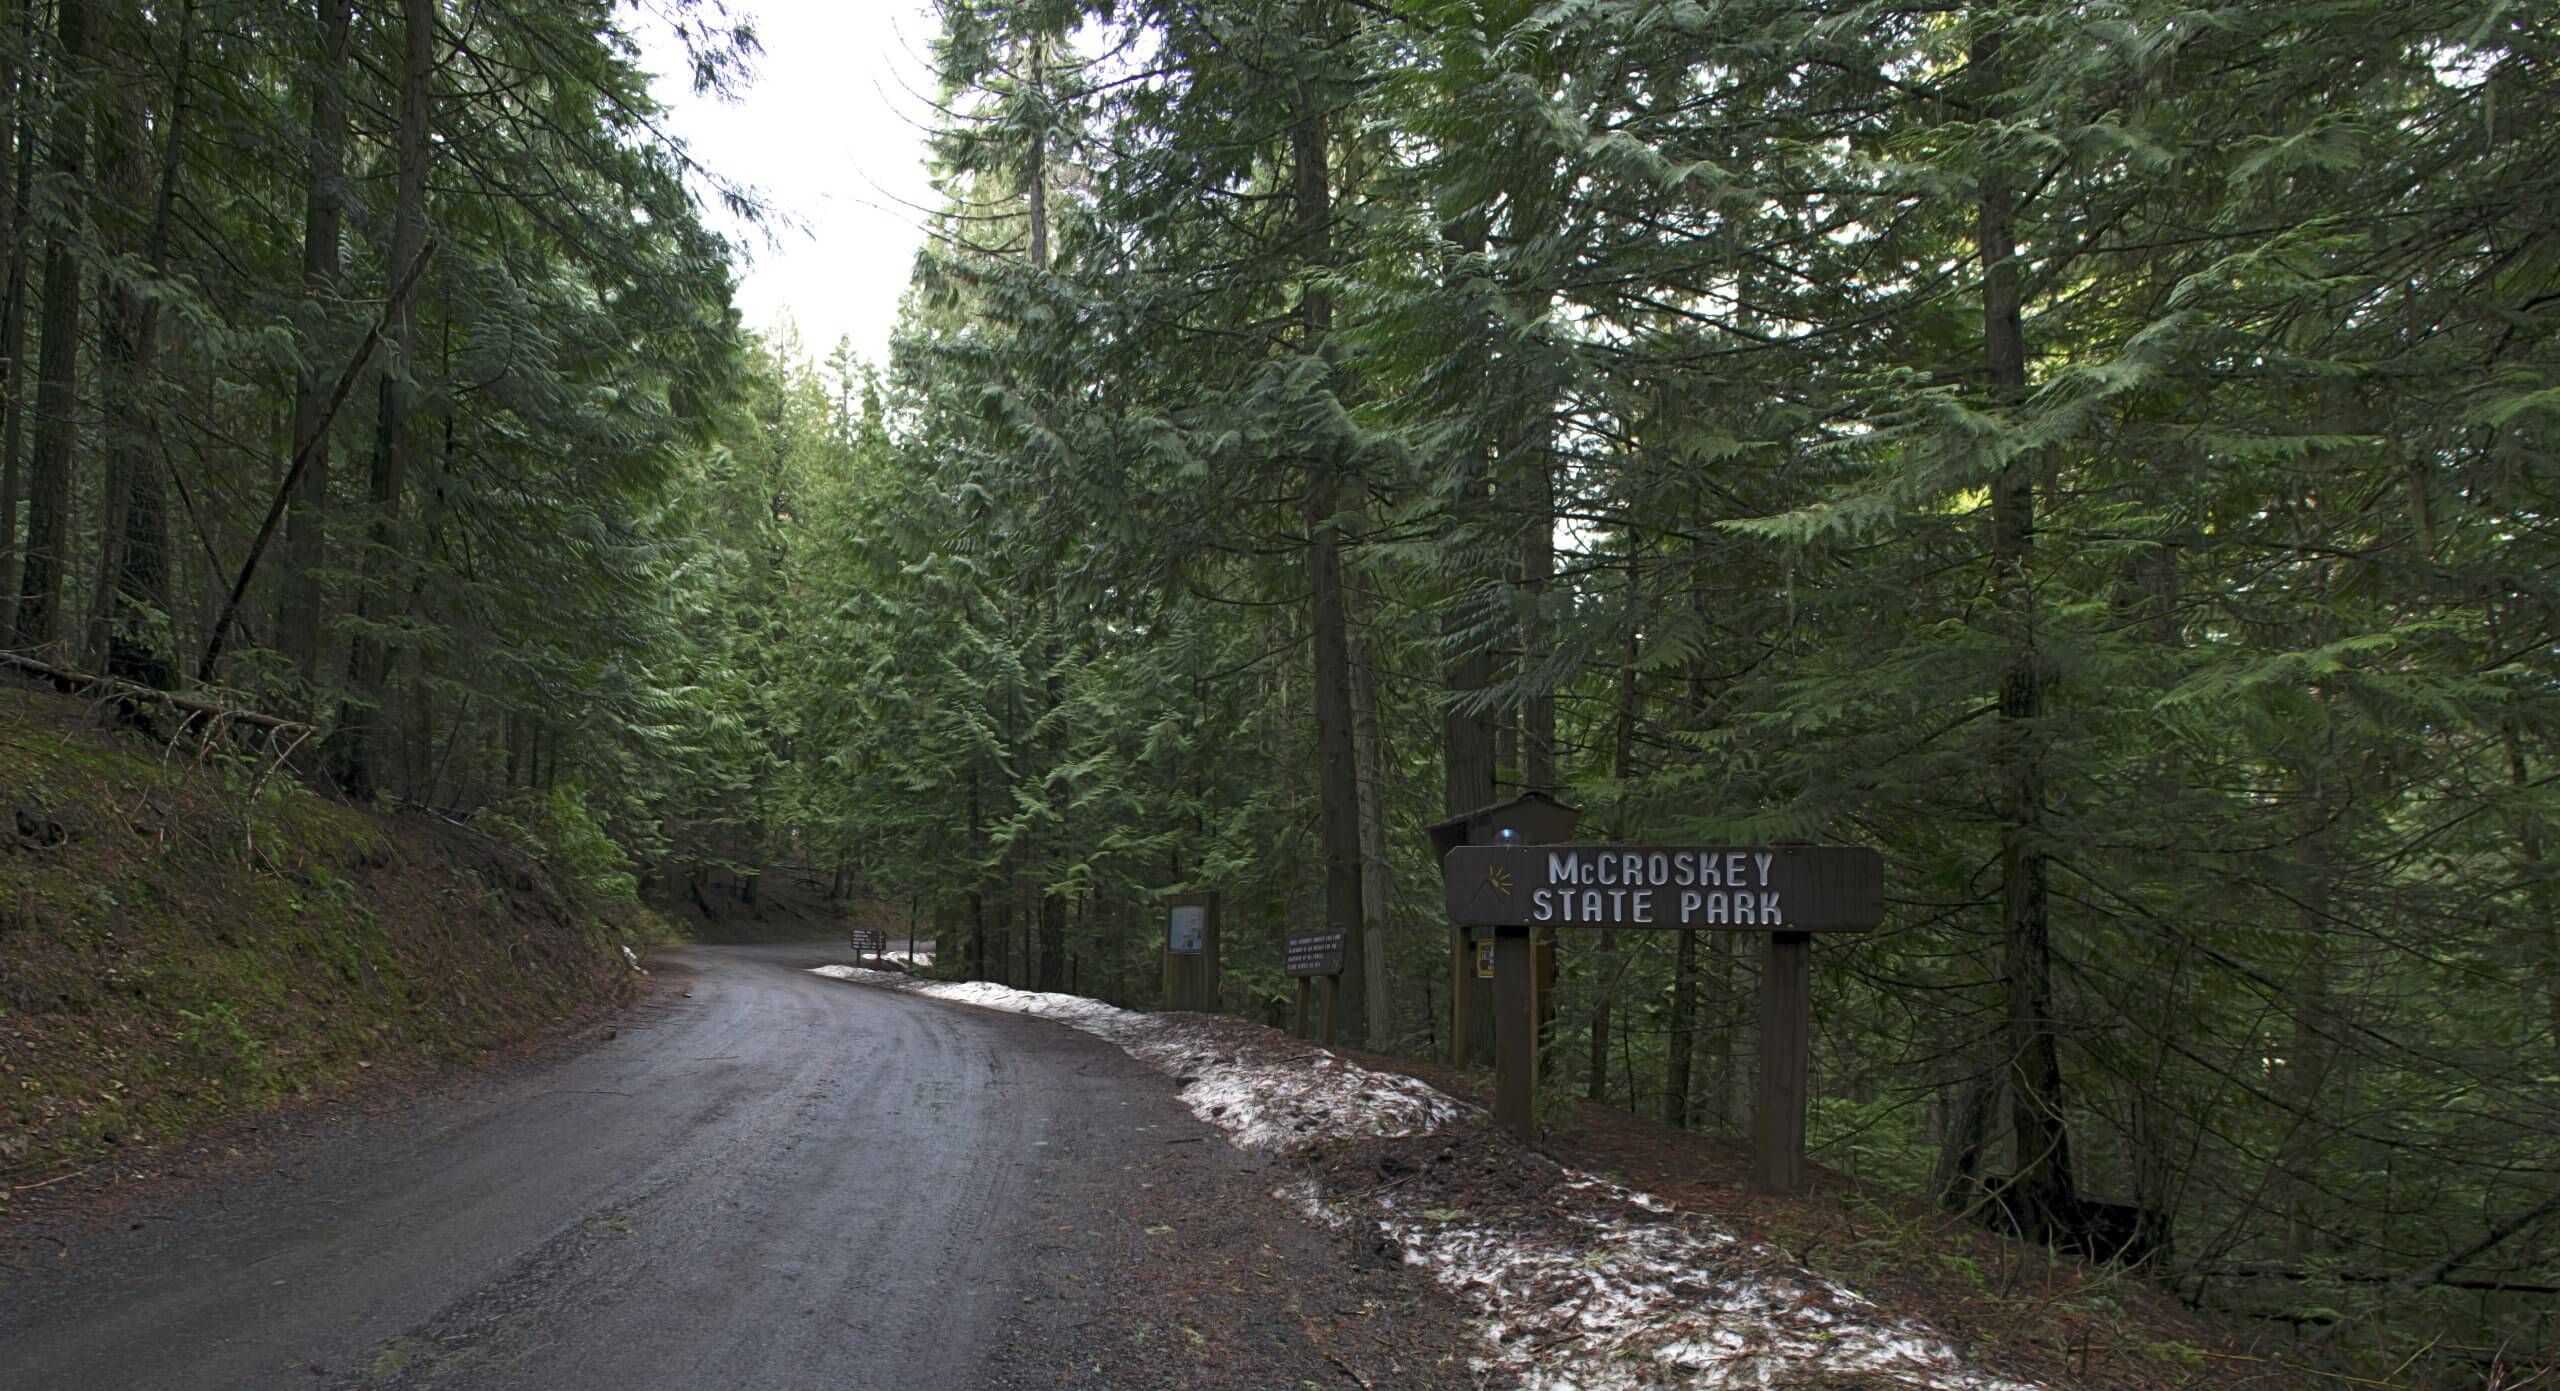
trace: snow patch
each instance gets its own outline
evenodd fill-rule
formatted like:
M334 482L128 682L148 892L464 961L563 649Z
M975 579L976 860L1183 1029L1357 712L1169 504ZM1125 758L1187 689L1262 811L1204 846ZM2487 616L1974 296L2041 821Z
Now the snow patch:
M1884 1315L1872 1302L1696 1215L1594 1175L1568 1169L1537 1211L1504 1216L1439 1209L1408 1211L1391 1192L1330 1195L1315 1178L1292 1181L1273 1195L1308 1220L1346 1234L1373 1230L1472 1309L1489 1346L1481 1365L1510 1373L1526 1391L1632 1391L1646 1387L1759 1388L1795 1383L1810 1371L1870 1375L1933 1391L2041 1391L1976 1370L1946 1341L1918 1325ZM1346 1140L1424 1136L1446 1130L1476 1110L1414 1079L1366 1068L1319 1048L1241 1036L1242 1022L1126 1011L1084 997L1018 990L995 984L921 981L901 974L830 964L812 969L820 975L1066 1023L1107 1040L1177 1080L1184 1104L1242 1149L1283 1155Z
M1438 1211L1407 1213L1389 1198L1372 1200L1377 1226L1415 1264L1476 1308L1497 1351L1487 1360L1515 1374L1526 1391L1605 1391L1644 1386L1751 1388L1796 1384L1807 1370L1868 1374L1909 1385L1969 1391L2033 1391L2028 1385L1979 1373L1942 1339L1910 1323L1885 1316L1869 1301L1693 1215L1673 1214L1657 1199L1596 1178L1575 1175L1545 1220L1485 1220Z
M1346 1138L1391 1138L1433 1133L1462 1115L1460 1103L1414 1079L1375 1072L1319 1051L1312 1060L1295 1050L1250 1060L1229 1041L1201 1037L1199 1028L1178 1017L1130 1012L1080 996L1019 990L987 982L934 982L850 966L828 965L811 969L829 977L1066 1023L1103 1038L1182 1083L1180 1098L1200 1120L1226 1132L1240 1148L1283 1154Z

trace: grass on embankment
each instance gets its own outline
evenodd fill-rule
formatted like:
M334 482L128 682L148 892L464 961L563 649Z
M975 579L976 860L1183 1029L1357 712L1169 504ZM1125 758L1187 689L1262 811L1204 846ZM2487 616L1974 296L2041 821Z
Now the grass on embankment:
M345 1086L369 1067L393 1070L460 1057L588 1017L630 998L634 979L616 945L664 933L640 907L576 902L532 856L490 835L427 818L383 816L323 798L245 754L101 731L84 703L0 686L0 860L0 1197L130 1146L171 1142L210 1123Z

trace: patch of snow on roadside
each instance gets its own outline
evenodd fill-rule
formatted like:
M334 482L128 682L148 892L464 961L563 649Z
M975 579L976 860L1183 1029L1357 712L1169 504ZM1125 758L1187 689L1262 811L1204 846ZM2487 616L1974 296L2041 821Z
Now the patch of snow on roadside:
M1291 1182L1274 1195L1310 1220L1346 1233L1369 1225L1475 1312L1491 1348L1485 1362L1515 1374L1525 1391L1633 1391L1643 1387L1760 1388L1792 1383L1811 1370L1879 1376L1931 1391L2038 1391L1970 1368L1954 1348L1918 1326L1885 1316L1870 1301L1648 1194L1568 1169L1543 1224L1526 1216L1501 1219L1437 1209L1408 1213L1387 1193L1336 1200L1314 1178ZM1241 1046L1226 1027L1204 1028L1196 1016L1139 1014L1079 996L1023 991L995 984L922 981L902 974L831 965L812 969L832 978L1059 1021L1105 1039L1178 1081L1185 1105L1243 1149L1285 1154L1333 1141L1428 1135L1459 1122L1470 1108L1415 1079L1376 1071L1294 1042Z
M1382 1200L1378 1225L1412 1263L1481 1311L1496 1351L1489 1361L1516 1375L1526 1391L1598 1391L1664 1385L1710 1388L1751 1388L1795 1384L1811 1371L1870 1375L1944 1391L2031 1391L2030 1386L1976 1372L1950 1345L1915 1326L1884 1316L1868 1300L1801 1269L1774 1269L1776 1254L1691 1218L1665 1214L1658 1201L1602 1180L1570 1182L1563 1213L1570 1236L1529 1222L1483 1222L1441 1211L1409 1214Z
M1391 1138L1430 1133L1462 1115L1461 1104L1415 1080L1361 1069L1329 1054L1316 1053L1312 1067L1303 1051L1251 1059L1176 1017L1130 1012L1080 996L1019 990L988 982L935 982L849 966L829 965L811 969L836 979L894 988L935 998L1060 1021L1105 1039L1181 1082L1180 1098L1201 1121L1226 1132L1241 1149L1286 1153L1324 1142L1355 1138Z
M1139 1043L1123 1042L1132 1054L1185 1082L1180 1098L1204 1121L1226 1131L1241 1149L1284 1153L1347 1138L1395 1138L1433 1133L1453 1123L1463 1114L1459 1103L1415 1080L1358 1067L1328 1053L1291 1056L1276 1062L1249 1062L1214 1043L1184 1034L1177 1025Z

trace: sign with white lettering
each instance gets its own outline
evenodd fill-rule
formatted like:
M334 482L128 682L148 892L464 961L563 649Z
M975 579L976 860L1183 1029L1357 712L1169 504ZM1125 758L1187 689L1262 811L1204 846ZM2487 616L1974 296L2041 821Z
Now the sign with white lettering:
M1495 944L1490 938L1478 942L1476 949L1475 976L1480 979L1489 980L1495 979L1496 969Z
M1166 950L1172 954L1198 955L1204 952L1206 908L1198 904L1178 904L1170 909Z
M1444 862L1447 906L1453 922L1475 924L1804 932L1869 930L1883 914L1882 856L1874 849L1806 846L1688 847L1561 845L1557 846L1460 846L1449 851Z
M1284 952L1284 972L1287 977L1316 977L1341 975L1343 969L1346 934L1338 929L1291 936L1287 939Z

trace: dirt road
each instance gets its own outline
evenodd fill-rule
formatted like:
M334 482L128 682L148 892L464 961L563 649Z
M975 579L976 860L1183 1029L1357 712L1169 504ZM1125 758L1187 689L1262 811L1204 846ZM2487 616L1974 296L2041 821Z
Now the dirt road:
M1295 1221L1268 1195L1280 1180L1188 1116L1164 1080L1100 1041L1051 1024L827 981L798 968L840 955L824 944L690 949L674 956L671 985L609 1039L527 1072L445 1094L294 1151L264 1171L186 1192L60 1243L0 1245L0 1388L414 1387L493 1388L870 1388L1467 1385L1468 1336L1441 1297L1398 1265Z

